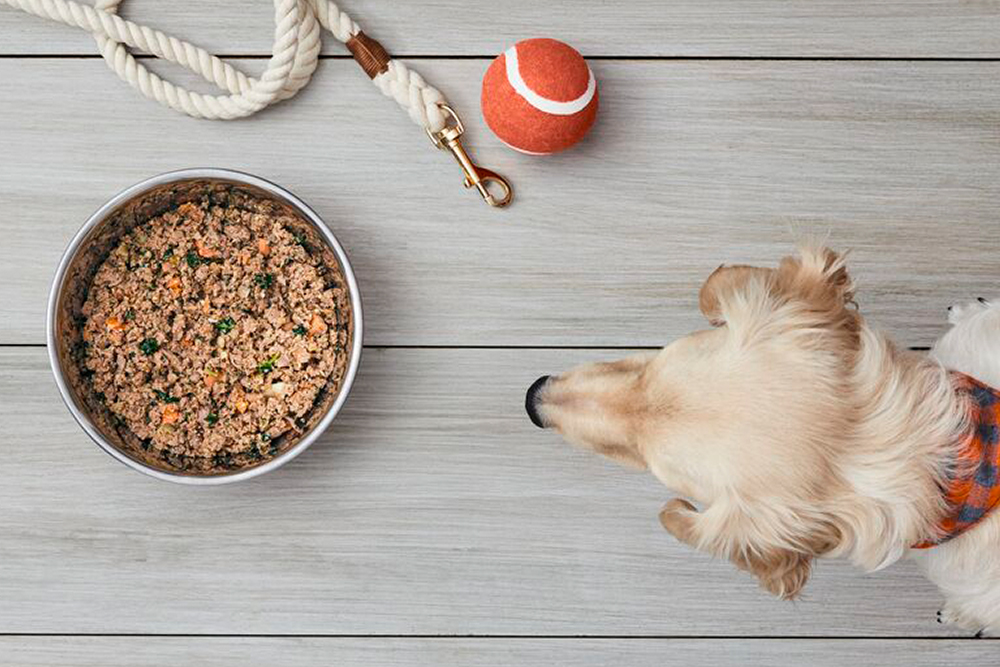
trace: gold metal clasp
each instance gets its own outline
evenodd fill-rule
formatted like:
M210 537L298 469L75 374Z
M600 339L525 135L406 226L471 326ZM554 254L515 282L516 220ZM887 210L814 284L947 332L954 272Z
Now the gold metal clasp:
M475 165L462 145L461 138L465 131L464 126L457 114L449 105L439 104L440 108L453 120L453 124L448 124L441 130L437 132L432 132L428 129L427 134L438 149L450 151L461 167L465 175L464 184L466 188L475 187L490 206L501 208L507 206L513 198L513 192L510 183L502 176L491 170ZM502 191L502 196L498 198L489 189L491 183L496 183Z

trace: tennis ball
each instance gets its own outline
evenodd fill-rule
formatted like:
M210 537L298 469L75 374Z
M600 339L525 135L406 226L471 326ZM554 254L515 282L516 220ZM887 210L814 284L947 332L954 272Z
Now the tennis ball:
M598 92L595 78L583 57L569 45L550 38L535 38L520 41L500 55L491 63L483 79L481 101L485 121L498 138L512 148L528 154L551 154L572 146L588 132L596 117L598 106Z

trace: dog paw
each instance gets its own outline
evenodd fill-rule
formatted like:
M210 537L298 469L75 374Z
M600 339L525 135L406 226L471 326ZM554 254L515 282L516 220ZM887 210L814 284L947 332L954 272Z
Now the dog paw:
M979 297L974 301L963 304L957 304L948 307L948 320L950 324L957 325L969 317L994 307L994 302L983 297Z
M659 519L662 526L677 539L689 544L693 530L693 515L697 514L697 510L693 504L681 498L674 498L667 503L659 513Z
M964 613L953 605L946 604L945 607L937 612L937 622L948 625L952 625L976 633L976 637L988 635L987 631L983 628L982 623Z

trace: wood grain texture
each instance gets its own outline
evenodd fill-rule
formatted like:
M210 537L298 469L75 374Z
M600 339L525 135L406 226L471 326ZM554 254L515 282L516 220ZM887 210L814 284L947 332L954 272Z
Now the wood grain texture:
M521 38L550 35L570 42L587 55L618 56L807 57L1000 57L1000 5L992 0L879 0L712 0L649 0L622 2L578 0L570 11L561 3L526 0L494 0L487 9L473 9L463 0L424 0L416 3L393 0L351 0L337 3L393 53L411 55L494 55ZM123 15L224 54L269 54L274 31L271 1L215 0L209 7L190 0L166 2L124 0ZM45 22L4 7L0 9L0 53L82 54L98 52L92 40L80 31ZM324 53L345 55L344 47L331 36L325 38Z
M415 667L422 664L438 667L494 667L498 665L586 667L614 664L636 667L797 667L804 664L813 667L870 667L892 663L914 667L938 667L944 664L986 665L995 662L997 643L991 641L931 640L785 640L573 639L526 639L282 638L208 638L0 637L0 658L23 667L172 667L176 665L198 665L202 667L269 667L279 664L284 667L374 665L389 667Z
M590 138L568 153L542 159L514 154L488 133L478 117L478 83L485 61L424 61L425 72L444 85L470 127L469 143L477 161L511 177L519 194L513 208L497 212L463 189L457 166L343 60L322 63L317 84L298 97L252 119L222 124L185 118L138 97L92 60L0 60L6 94L0 97L5 159L0 162L0 237L6 254L0 268L0 343L43 343L43 314L50 277L68 240L92 211L117 191L149 175L186 166L222 166L249 171L284 184L312 204L334 229L352 256L366 300L369 343L383 345L657 346L703 325L695 304L702 279L722 262L774 263L804 235L827 237L839 248L852 248L862 312L910 345L928 345L943 330L945 307L954 301L997 294L1000 271L1000 143L997 136L1000 63L786 62L595 62L602 89L602 114Z
M533 428L523 413L523 391L537 375L628 351L483 349L368 349L355 393L333 428L306 455L274 474L231 488L190 489L153 481L114 462L88 441L59 401L42 348L3 346L43 343L43 311L50 278L65 244L90 213L121 188L160 171L205 164L247 170L292 188L323 215L350 251L365 295L368 344L415 346L656 346L703 324L695 309L699 283L721 262L773 262L803 236L814 235L853 250L862 311L910 345L927 345L941 332L948 303L1000 291L1000 155L998 62L851 62L822 59L1000 58L1000 3L989 0L695 0L552 3L500 0L482 12L459 0L346 0L340 4L393 53L403 54L462 111L476 160L511 177L519 199L509 212L493 212L460 186L460 173L347 59L325 59L307 92L253 119L225 124L190 120L139 98L96 59L16 57L97 54L92 39L77 31L0 7L0 249L0 418L6 438L0 481L0 664L31 666L264 665L705 665L790 666L994 664L996 642L963 640L933 621L941 597L907 562L870 576L837 562L821 563L803 601L789 605L769 598L745 575L677 544L658 526L657 511L670 494L648 475L627 472ZM601 118L590 139L569 153L543 160L513 154L492 137L479 119L478 83L490 57L518 39L542 34L567 40L590 57L601 86ZM273 31L271 2L125 1L124 14L225 54L268 55ZM343 57L344 47L327 35L322 52ZM252 72L265 65L258 59L239 63ZM755 58L819 59L766 63Z
M940 597L908 561L868 576L841 562L821 562L803 600L792 605L768 597L746 574L679 545L658 526L657 512L670 494L649 475L625 471L602 458L572 449L557 436L534 428L523 413L523 391L537 375L608 355L584 351L464 350L367 350L355 394L331 430L307 452L283 469L242 484L216 488L181 487L147 478L110 459L86 438L60 403L42 348L0 349L0 422L5 425L4 465L0 467L0 633L568 635L931 637L950 632L934 621Z

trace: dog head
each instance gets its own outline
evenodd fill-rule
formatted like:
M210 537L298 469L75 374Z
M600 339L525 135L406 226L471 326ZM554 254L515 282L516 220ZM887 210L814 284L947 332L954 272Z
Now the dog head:
M839 540L838 531L824 510L823 501L841 484L836 467L839 439L854 410L848 388L848 376L859 347L860 317L852 304L854 288L841 256L828 249L806 249L797 257L786 257L777 268L721 267L709 276L700 293L700 308L714 328L693 333L656 352L629 357L619 361L585 365L558 376L539 378L526 396L528 414L537 425L557 431L569 441L635 467L650 469L667 487L704 505L702 513L691 513L692 524L674 534L697 547L728 558L757 575L768 589L784 597L794 597L806 580L812 557L832 550Z

